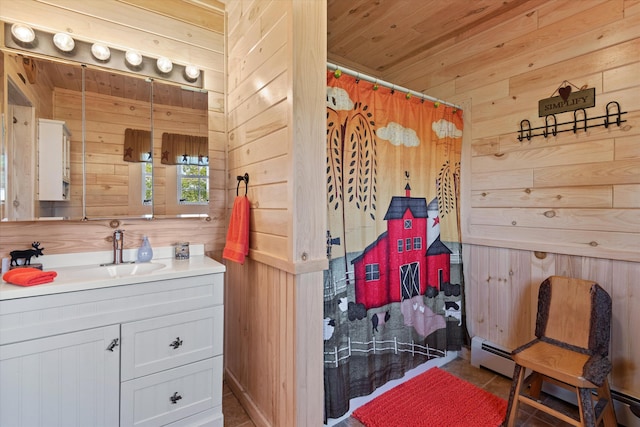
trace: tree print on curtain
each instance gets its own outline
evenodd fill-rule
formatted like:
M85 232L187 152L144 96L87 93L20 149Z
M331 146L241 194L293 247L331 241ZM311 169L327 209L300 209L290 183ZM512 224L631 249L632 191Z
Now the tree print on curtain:
M368 106L356 103L350 113L344 117L344 122L340 122L335 110L327 109L327 136L328 140L327 167L327 180L328 202L337 211L345 200L349 203L355 203L357 208L369 213L370 217L375 221L376 199L376 142L374 130L375 124L372 118L372 113L368 111ZM335 97L327 98L329 104L338 105ZM343 172L345 175L346 183L343 182Z
M331 72L327 72L327 167L326 171L328 228L327 233L327 252L330 268L324 272L324 332L325 416L336 419L348 411L350 398L367 395L390 380L402 377L407 370L460 348L462 341L462 280L459 259L459 181L462 126L462 111L414 98L344 75L338 78Z

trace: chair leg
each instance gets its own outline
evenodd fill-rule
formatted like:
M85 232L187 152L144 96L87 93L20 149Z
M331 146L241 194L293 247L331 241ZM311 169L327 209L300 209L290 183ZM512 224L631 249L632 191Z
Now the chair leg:
M519 401L518 396L520 395L522 384L524 380L525 370L520 365L516 364L515 366L506 414L505 418L505 422L507 427L511 427L515 426L515 422L517 418L518 413Z
M592 389L586 388L577 388L578 403L579 409L580 419L583 426L588 427L595 427L595 415L593 407L593 400L591 392Z
M540 373L534 372L533 371L530 382L531 385L529 390L529 394L536 399L539 399L540 397L542 386L543 381L543 377Z
M603 398L608 400L608 403L604 410L603 419L604 427L617 427L617 421L613 402L608 382L606 377L601 387L599 387L597 392L599 398Z

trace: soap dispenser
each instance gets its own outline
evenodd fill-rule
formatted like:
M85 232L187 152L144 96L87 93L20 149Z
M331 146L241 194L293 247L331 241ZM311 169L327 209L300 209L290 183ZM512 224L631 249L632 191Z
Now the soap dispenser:
M142 263L151 261L153 255L153 251L150 244L147 235L143 236L143 240L141 245L138 249L137 254L137 262Z

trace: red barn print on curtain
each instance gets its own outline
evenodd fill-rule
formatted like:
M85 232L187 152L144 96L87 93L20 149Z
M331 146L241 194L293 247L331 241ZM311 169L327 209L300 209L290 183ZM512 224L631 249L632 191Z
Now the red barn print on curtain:
M333 72L327 72L327 254L330 268L324 274L324 312L325 332L325 415L336 419L348 411L350 398L366 395L390 380L402 377L404 372L432 359L445 356L447 351L459 349L462 343L463 287L458 226L458 206L462 111L371 84L344 74L337 78Z

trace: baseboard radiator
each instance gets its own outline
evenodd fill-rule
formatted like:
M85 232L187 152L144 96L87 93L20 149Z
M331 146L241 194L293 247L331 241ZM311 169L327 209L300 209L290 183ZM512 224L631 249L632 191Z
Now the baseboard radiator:
M511 350L476 336L472 338L471 353L471 364L476 367L481 367L485 368L509 378L513 377L514 363L510 356ZM624 426L631 427L640 427L640 419L630 411L631 406L640 407L640 399L616 391L612 389L612 394L618 423ZM576 397L574 394L560 387L544 384L543 391L566 401L577 404Z

